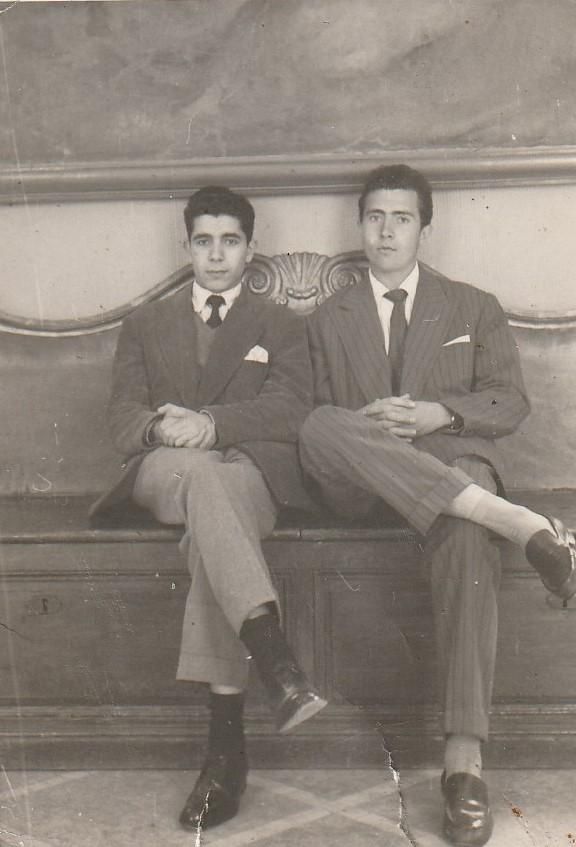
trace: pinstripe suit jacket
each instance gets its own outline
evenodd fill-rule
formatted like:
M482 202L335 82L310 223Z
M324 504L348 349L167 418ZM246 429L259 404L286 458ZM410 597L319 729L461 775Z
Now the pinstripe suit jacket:
M401 389L415 400L438 401L463 417L464 427L459 435L437 432L414 440L414 446L431 453L448 464L461 455L478 455L488 460L500 474L502 461L493 441L513 432L529 411L516 345L503 310L494 296L465 283L452 281L420 263L420 276L406 339ZM314 376L316 405L331 404L355 410L376 399L391 396L390 367L372 290L367 273L358 285L338 292L309 317L308 326Z

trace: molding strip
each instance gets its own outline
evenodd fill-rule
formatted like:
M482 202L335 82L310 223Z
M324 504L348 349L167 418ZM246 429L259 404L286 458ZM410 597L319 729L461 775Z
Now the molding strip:
M342 153L307 156L221 157L188 161L158 161L82 163L31 166L0 169L0 202L9 205L30 202L76 202L92 200L163 199L184 198L199 186L209 183L221 183L253 195L278 195L353 192L360 187L367 171L382 163L405 162L424 171L436 188L448 188L566 184L576 182L576 146L560 147L508 148L450 148L385 151L363 155Z

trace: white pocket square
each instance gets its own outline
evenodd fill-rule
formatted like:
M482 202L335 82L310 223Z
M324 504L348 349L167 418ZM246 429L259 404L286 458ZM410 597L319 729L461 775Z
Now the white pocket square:
M269 359L269 354L266 349L259 345L255 345L255 346L251 348L244 358L244 361L249 361L263 363L268 363Z
M466 334L453 339L443 344L442 346L445 347L461 343L470 343L471 341L470 335Z

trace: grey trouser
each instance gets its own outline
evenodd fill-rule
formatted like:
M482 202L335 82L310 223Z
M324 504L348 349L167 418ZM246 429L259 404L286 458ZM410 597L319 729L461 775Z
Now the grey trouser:
M248 654L238 635L244 619L259 605L279 602L261 548L260 540L272 532L277 516L277 511L262 474L250 458L233 448L224 451L161 447L146 456L139 470L132 497L140 505L150 510L160 522L171 524L184 524L186 528L179 547L186 557L192 581L186 604L177 678L245 688L248 676Z
M336 407L325 406L318 409L305 422L301 435L301 452L304 469L319 482L326 501L336 511L349 516L367 514L381 498L388 503L424 536L424 550L429 566L446 734L465 734L487 739L495 663L497 630L497 595L500 577L500 553L487 530L468 521L443 515L443 511L457 494L473 482L494 493L496 486L490 467L478 457L462 456L451 466L386 432L373 421L359 413Z

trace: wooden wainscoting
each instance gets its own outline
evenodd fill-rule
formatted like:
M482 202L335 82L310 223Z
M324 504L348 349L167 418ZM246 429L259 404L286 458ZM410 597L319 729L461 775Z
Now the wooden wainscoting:
M0 760L6 768L79 768L190 767L202 754L206 730L203 686L175 681L182 612L189 581L177 548L179 530L164 527L93 529L86 525L86 501L81 498L52 498L44 500L6 500L2 522L0 622ZM439 764L442 734L436 706L434 648L429 596L415 535L405 528L288 527L278 529L264 547L282 598L287 633L302 662L330 702L329 709L288 737L275 735L257 679L251 687L247 716L252 763L264 767L382 767L390 753L399 766ZM485 758L491 766L572 766L576 745L576 610L550 609L540 582L521 557L507 547L501 598L500 638L492 734ZM35 532L25 532L33 513Z

